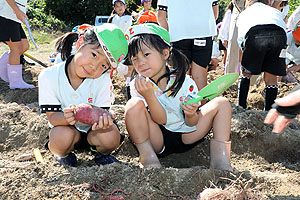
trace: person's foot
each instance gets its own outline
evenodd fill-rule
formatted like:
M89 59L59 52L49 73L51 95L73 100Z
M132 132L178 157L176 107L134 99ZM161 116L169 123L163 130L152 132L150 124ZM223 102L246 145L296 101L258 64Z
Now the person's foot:
M57 156L55 156L55 161L57 161L66 166L75 167L77 166L77 158L75 154L74 153L70 153L65 157L61 158Z
M95 152L95 157L94 159L96 164L99 165L103 165L110 164L115 162L119 162L116 158L109 154L108 155L104 155L98 152L96 154Z

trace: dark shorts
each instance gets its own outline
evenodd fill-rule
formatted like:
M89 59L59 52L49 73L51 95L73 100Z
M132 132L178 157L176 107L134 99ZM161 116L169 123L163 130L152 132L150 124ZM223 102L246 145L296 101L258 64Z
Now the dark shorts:
M25 39L26 37L26 35L20 23L14 21L9 19L3 18L5 17L0 17L0 27L4 27L6 28L1 28L0 35L0 42L12 41L13 42L21 41L21 39Z
M182 153L187 151L191 149L197 145L198 144L204 141L204 138L192 144L184 144L182 140L182 134L185 134L183 133L173 132L166 129L164 126L160 125L160 128L162 132L164 141L164 148L161 153L160 153L156 155L160 158L164 157L173 153Z
M92 130L90 129L86 132L81 131L79 130L74 126L73 126L80 134L80 138L79 142L74 145L74 150L77 151L81 151L90 150L90 147L94 147L88 143L87 139L88 133ZM120 133L121 138L120 136L120 143L122 143L125 138L125 136L121 134ZM48 149L49 149L48 146L49 141L48 140L49 140L49 136L47 136L47 143L46 141L45 148ZM113 121L116 126L117 126L118 130L120 130L118 125L115 119L114 121Z
M227 50L225 46L223 45L221 40L218 40L219 46L219 50Z
M249 74L256 75L260 74L262 72L267 72L273 75L283 76L286 75L286 69L285 60L284 56L280 56L282 49L286 49L287 45L286 46L287 39L285 31L281 28L275 25L258 25L251 28L247 33L245 37L245 41L242 45L243 54L242 57L242 71Z
M190 63L194 62L202 67L206 68L209 63L211 59L213 42L212 37L205 37L207 38L187 39L186 39L174 42L172 44L174 48L181 51L188 59ZM195 45L195 43L197 44L199 45Z

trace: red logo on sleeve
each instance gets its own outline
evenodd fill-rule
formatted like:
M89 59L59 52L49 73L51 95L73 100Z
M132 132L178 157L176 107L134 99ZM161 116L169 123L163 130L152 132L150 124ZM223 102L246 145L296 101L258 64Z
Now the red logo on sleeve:
M93 98L88 98L88 103L93 103Z

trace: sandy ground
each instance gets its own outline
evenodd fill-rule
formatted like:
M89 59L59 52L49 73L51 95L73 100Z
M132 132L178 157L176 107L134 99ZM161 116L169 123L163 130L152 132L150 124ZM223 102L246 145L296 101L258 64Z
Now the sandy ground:
M0 79L0 199L119 199L195 199L206 188L220 188L227 195L225 199L286 199L293 200L300 199L300 156L299 143L300 139L299 118L293 121L283 134L272 134L272 126L262 124L266 113L262 111L263 105L263 84L255 85L251 88L248 104L251 110L246 110L235 106L237 95L237 82L223 94L232 102L233 109L231 135L232 145L232 164L237 172L233 173L209 169L209 141L211 134L207 135L205 141L188 152L181 154L175 154L161 160L163 168L146 170L139 167L137 151L127 138L123 144L113 155L122 162L104 166L98 166L94 164L92 155L88 152L77 153L80 165L76 168L64 167L56 164L51 153L44 148L44 144L49 131L45 114L39 113L38 102L38 89L22 90L10 90L7 83ZM116 99L114 109L118 114L118 123L123 134L128 135L124 123L124 106L126 102L124 92L124 80L116 74L114 80ZM37 77L43 67L36 65L32 67L26 66L24 70L25 81L37 85ZM49 64L47 57L51 54L51 44L43 46L38 50L30 50L29 53L44 62ZM295 84L279 83L279 96L283 96L287 92L293 88ZM44 163L37 162L31 154L36 147L41 151L44 159ZM209 82L223 74L221 67L215 71L209 72ZM17 157L27 153L30 158L26 161L17 161ZM6 47L1 46L0 50L2 54Z

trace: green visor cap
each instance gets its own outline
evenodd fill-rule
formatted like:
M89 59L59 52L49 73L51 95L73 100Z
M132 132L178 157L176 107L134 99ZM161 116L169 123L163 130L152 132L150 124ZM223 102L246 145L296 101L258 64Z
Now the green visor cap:
M162 27L158 25L151 23L142 24L134 26L129 27L126 32L125 35L126 39L130 42L131 38L137 35L142 34L154 34L160 36L164 41L164 42L170 46L170 36L168 31Z
M117 68L118 64L126 57L128 50L128 44L126 39L122 30L115 25L110 23L105 23L105 24L98 26L94 26L94 30L97 36L99 42L106 56L110 62L113 68Z

